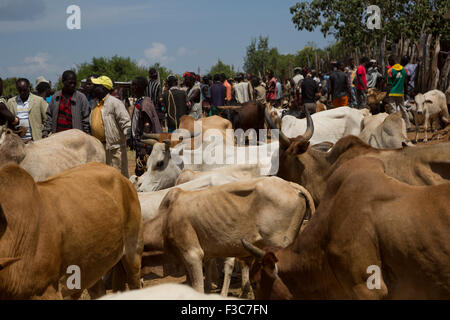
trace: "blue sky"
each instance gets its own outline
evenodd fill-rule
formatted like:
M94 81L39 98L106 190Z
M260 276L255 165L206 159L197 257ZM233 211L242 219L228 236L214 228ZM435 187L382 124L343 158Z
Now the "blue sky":
M303 48L308 42L313 41L320 48L332 43L333 39L325 39L319 31L310 32L296 30L291 20L289 9L297 1L279 0L230 0L226 1L208 0L193 0L189 1L173 0L157 1L81 0L0 0L0 38L2 43L0 57L0 77L25 76L33 82L40 74L55 82L62 71L100 56L110 57L114 55L128 56L146 67L158 61L176 73L182 73L188 70L196 71L199 66L202 73L206 72L219 58L227 64L233 64L236 70L242 68L246 48L252 39L260 35L269 36L269 44L278 48L280 53L293 53ZM67 15L66 8L72 4L78 5L81 9L81 30L69 30L66 26Z

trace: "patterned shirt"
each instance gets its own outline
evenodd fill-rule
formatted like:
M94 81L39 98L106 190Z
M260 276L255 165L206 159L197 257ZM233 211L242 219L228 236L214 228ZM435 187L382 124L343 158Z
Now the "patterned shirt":
M29 98L27 101L23 102L19 96L18 98L17 113L16 115L19 119L20 122L19 125L25 127L27 130L26 134L21 138L24 140L30 140L32 139L32 135L31 128L29 120Z
M63 94L61 94L59 109L58 115L56 132L58 132L68 130L73 128L72 122L71 97L70 98L66 100Z

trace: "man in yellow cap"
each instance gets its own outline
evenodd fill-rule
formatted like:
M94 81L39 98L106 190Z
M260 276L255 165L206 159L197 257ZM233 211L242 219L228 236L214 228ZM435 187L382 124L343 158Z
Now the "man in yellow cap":
M92 135L101 141L105 147L106 157L106 163L118 169L125 177L129 178L126 146L130 138L130 133L131 123L129 114L124 104L118 99L110 95L113 85L111 79L105 76L90 79L94 85L93 95L96 100L96 104L91 113L90 120Z

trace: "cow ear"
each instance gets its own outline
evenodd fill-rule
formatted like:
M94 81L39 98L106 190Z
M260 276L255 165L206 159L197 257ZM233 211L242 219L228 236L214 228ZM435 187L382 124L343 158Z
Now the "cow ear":
M0 258L0 270L4 269L10 265L20 260L22 258Z
M309 141L302 141L300 142L296 142L292 143L290 147L288 148L288 152L295 154L302 154L306 152L309 146Z
M274 272L275 269L275 265L278 260L273 252L267 252L264 256L262 260L262 266L263 264L264 268L267 268L271 271L269 272Z

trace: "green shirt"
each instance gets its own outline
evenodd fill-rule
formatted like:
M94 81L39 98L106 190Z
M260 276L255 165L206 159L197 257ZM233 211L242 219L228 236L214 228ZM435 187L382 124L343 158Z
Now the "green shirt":
M404 67L399 64L395 64L392 68L388 70L388 82L391 87L390 91L389 96L404 96L404 87L406 79L406 72L404 68Z

